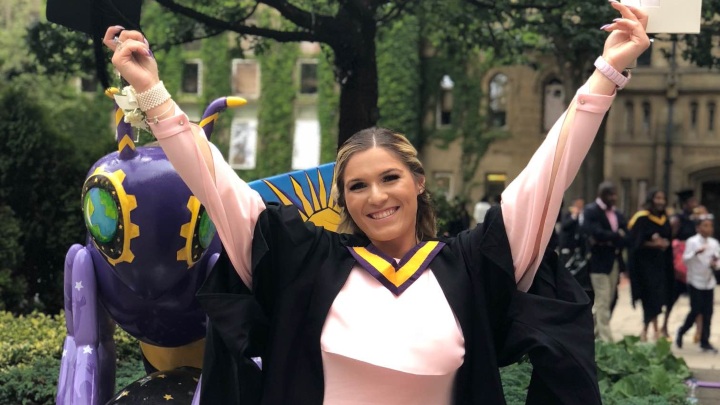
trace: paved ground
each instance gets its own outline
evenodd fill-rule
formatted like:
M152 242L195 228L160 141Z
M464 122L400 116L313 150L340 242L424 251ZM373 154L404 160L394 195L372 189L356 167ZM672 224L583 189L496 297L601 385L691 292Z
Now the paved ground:
M633 335L638 336L642 327L642 309L639 304L636 308L631 307L630 290L627 280L623 280L620 285L618 302L611 320L611 327L615 338L620 339L626 335ZM678 356L683 357L691 369L701 369L720 370L720 355L715 355L702 352L697 344L693 343L694 327L685 335L683 349L679 349L673 344L672 350ZM685 296L681 296L675 305L670 317L669 330L672 336L684 321L689 311L689 299ZM712 324L710 342L720 349L720 286L715 290L715 305ZM652 340L653 334L650 330L648 338Z
M685 335L683 349L679 349L673 342L672 349L675 355L683 357L695 376L699 381L720 382L720 354L710 354L702 352L697 344L693 343L694 327ZM640 306L633 308L631 304L629 283L623 279L620 284L618 302L611 320L611 327L616 341L627 335L639 336L642 326L642 310ZM689 301L687 296L682 296L675 305L670 317L669 330L673 335L684 321L689 309ZM715 290L715 305L712 324L710 342L720 349L720 286ZM720 404L720 388L697 388L697 395L700 405ZM652 340L653 334L649 333L648 339Z

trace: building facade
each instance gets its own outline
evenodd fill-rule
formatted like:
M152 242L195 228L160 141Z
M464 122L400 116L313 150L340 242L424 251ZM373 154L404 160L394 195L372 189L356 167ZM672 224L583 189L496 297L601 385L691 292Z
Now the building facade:
M676 203L675 190L691 188L712 213L720 214L720 130L718 126L717 106L720 101L720 76L715 71L694 66L679 57L681 50L678 44L675 68L665 55L671 51L672 42L656 40L650 50L639 59L630 84L619 93L576 180L566 193L566 198L583 197L588 201L594 199L597 185L605 178L617 184L619 196L618 207L628 214L634 213L642 204L648 191L654 187L661 189L670 188L670 205ZM495 114L493 107L498 92L502 94L504 120L500 121L510 137L495 141L484 156L470 184L463 184L457 157L461 147L459 141L445 149L429 145L424 149L423 158L432 183L447 189L451 197L465 188L470 203L501 191L523 169L553 123L565 108L566 91L561 70L547 63L544 67L516 66L493 69L482 78L485 101L483 105L489 115ZM497 90L497 76L503 76L501 90Z

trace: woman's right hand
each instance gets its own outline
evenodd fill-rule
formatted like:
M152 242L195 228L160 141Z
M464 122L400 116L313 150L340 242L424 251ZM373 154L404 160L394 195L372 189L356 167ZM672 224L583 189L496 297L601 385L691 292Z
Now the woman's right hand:
M137 31L124 30L121 26L114 26L108 28L102 42L114 52L112 59L112 63L123 78L139 93L146 91L160 81L158 71L157 63L150 50L149 45L142 34Z

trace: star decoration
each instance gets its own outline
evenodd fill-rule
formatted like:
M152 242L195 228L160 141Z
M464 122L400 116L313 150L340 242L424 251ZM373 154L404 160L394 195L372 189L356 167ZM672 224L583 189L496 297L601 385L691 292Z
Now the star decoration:
M88 345L83 348L83 354L92 354L93 350L89 345Z
M66 357L67 353L67 351L65 348L62 352L62 356L63 358Z
M164 378L162 379L166 378L166 375L165 374L160 374L155 377L160 378Z
M167 394L163 397L165 400L169 400L167 401L174 399L171 395Z
M129 395L129 391L125 390L121 392L122 393L118 395L118 399Z
M147 383L147 382L152 380L152 377L148 376L145 377L138 381L141 386Z
M82 285L82 281L80 281L75 283L75 287L73 287L79 291L83 288L85 287Z

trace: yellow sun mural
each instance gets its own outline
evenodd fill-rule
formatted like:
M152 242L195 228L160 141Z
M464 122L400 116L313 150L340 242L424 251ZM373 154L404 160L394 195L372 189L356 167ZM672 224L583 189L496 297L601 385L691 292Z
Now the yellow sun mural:
M268 187L278 201L286 205L294 205L298 210L303 220L311 222L317 226L321 226L328 230L335 232L340 222L339 209L330 194L322 172L328 168L328 164L314 169L291 173L262 180L262 184ZM303 187L302 183L296 177L304 178L307 187ZM334 165L330 165L330 171ZM329 184L332 185L332 179Z

